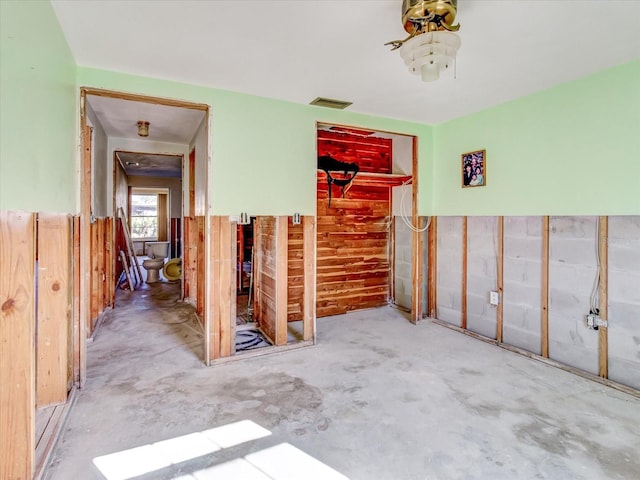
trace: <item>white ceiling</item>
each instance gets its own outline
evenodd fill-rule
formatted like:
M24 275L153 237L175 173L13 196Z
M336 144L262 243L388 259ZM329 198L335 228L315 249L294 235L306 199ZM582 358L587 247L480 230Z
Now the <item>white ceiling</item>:
M78 65L186 82L303 103L322 96L355 102L348 110L433 124L455 118L619 64L640 58L640 0L459 0L458 15L462 45L458 55L457 79L427 84L408 72L397 51L390 52L385 42L406 37L400 21L402 0L211 1L203 0L165 0L95 1L57 0L51 1Z
M93 110L108 137L129 138L142 140L183 144L189 144L193 138L200 124L204 118L205 112L201 110L183 108L91 95L87 95L87 101ZM139 120L149 121L149 137L139 137L137 124Z

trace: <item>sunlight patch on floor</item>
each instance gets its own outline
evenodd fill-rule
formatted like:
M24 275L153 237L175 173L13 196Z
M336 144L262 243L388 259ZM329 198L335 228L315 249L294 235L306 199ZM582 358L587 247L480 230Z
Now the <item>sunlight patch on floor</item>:
M93 462L107 480L125 480L161 469L227 448L271 435L270 431L248 420L238 422L211 429L174 438L94 458Z
M254 480L349 480L348 478L318 460L286 442L248 455L241 459L237 459L189 474L174 478L174 480L208 480L231 479Z

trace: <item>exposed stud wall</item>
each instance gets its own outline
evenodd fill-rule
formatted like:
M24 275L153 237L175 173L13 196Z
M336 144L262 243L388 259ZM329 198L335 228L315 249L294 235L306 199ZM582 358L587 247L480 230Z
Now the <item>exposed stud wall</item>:
M596 217L550 217L549 301L549 355L551 359L576 367L594 374L598 374L598 332L585 328L585 316L589 311L589 299L596 272Z
M304 268L303 251L304 247L303 236L303 224L294 225L290 217L288 224L288 321L295 321L303 319L304 289Z
M467 296L467 329L491 338L496 338L496 308L489 304L489 291L497 289L497 265L496 261L497 243L497 217L468 217Z
M504 343L516 346L537 354L541 354L541 330L540 326L541 316L540 306L541 292L542 217L505 217L504 224L504 292L503 296L504 320Z
M609 378L640 390L640 216L611 216L609 220L609 276L608 280L609 294L608 328L609 354Z
M438 217L437 224L437 318L457 326L461 326L461 295L462 273L462 217Z

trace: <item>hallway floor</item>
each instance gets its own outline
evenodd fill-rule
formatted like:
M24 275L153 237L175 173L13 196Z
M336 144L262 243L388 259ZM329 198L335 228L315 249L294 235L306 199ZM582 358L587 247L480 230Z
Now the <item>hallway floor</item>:
M202 362L202 337L191 307L179 301L178 289L169 284L156 284L137 292L118 292L119 307L108 315L88 349L88 380L70 414L45 477L50 480L135 479L351 479L635 479L640 477L640 399L427 322L411 326L400 311L388 307L318 319L318 346L206 368Z

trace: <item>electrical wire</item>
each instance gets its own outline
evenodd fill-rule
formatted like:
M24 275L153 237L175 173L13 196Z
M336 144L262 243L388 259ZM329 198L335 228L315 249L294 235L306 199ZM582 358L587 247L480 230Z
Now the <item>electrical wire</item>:
M401 217L406 226L414 232L419 233L425 232L430 227L431 217L429 216L426 224L424 228L419 228L413 225L406 212L405 207L405 197L408 190L409 189L403 188L400 204ZM402 184L402 188L406 186L412 182L412 180L408 180Z
M590 313L597 313L599 310L599 296L600 270L600 256L599 245L600 231L601 227L600 224L600 217L596 217L596 239L595 243L596 265L596 273L593 286L590 297Z

